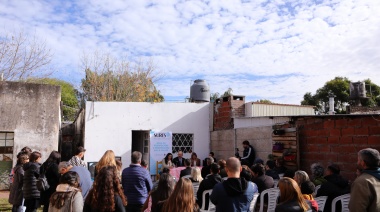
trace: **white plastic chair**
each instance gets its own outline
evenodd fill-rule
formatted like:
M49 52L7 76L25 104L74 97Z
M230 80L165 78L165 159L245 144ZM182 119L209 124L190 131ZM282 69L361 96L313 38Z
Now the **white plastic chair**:
M336 206L337 202L341 201L342 208L341 212L349 212L348 206L350 199L350 194L345 194L340 196L339 196L333 199L332 202L332 212L336 212Z
M277 201L280 191L278 188L271 188L263 191L260 195L260 212L263 212L264 208L264 197L267 193L268 197L268 201L267 210L269 212L275 211L276 205L277 205Z
M191 175L185 175L183 176L181 177L183 178L191 178Z
M260 193L255 193L252 200L250 204L250 210L248 211L253 212L255 212L255 207L257 202L258 196L259 198Z
M282 173L283 174L278 174L281 180L282 177L283 179L284 174Z
M313 191L313 196L316 197L318 189L319 190L321 186L322 185L318 185L317 187L316 185L314 192Z
M207 211L205 208L206 204L206 195L210 196L212 192L212 189L208 189L210 190L205 190L202 195L202 205L200 209L200 212L216 211L215 210L215 205L213 204L212 203L208 197L208 207Z
M273 180L274 182L274 187L272 188L277 188L278 186L279 180Z
M320 196L313 199L317 202L318 206L318 211L323 212L324 210L325 204L327 200L328 196Z

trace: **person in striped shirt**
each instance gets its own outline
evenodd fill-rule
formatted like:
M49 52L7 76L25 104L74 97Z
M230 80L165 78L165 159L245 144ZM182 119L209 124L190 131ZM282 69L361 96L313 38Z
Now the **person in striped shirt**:
M87 167L85 163L82 159L84 156L86 149L85 149L81 146L80 145L77 149L76 153L75 154L68 162L68 164L72 165L73 166L81 166L86 168Z

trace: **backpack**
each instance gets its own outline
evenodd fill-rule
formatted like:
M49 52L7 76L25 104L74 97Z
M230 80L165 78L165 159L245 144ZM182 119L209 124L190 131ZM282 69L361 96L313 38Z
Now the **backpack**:
M49 189L50 187L50 186L45 175L46 171L48 170L50 166L48 166L44 171L44 172L40 174L39 178L37 180L37 184L36 182L37 188L40 191L45 191Z

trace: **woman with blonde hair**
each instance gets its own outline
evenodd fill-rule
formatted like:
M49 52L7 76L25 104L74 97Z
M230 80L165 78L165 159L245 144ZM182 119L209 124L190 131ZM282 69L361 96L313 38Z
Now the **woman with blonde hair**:
M276 207L275 211L278 212L304 212L310 210L308 209L312 209L310 201L304 199L304 198L298 185L296 181L290 178L285 177L281 179L280 179L278 184L280 191L280 196L279 203Z
M113 151L111 150L107 150L101 158L95 167L95 178L96 176L102 168L108 166L112 166L117 167L116 161L115 159L115 155Z
M307 181L310 181L308 174L305 171L299 170L297 171L296 171L293 179L296 181L299 186L300 188L301 186L301 184Z
M177 183L174 189L174 190L167 200L163 201L158 204L158 207L162 207L162 212L166 211L175 212L197 212L199 211L199 207L196 202L193 193L194 193L192 183L189 179L185 178L181 178Z

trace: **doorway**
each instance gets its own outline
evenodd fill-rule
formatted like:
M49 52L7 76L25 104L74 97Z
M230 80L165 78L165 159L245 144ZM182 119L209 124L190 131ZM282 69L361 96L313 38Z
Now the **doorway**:
M132 130L132 149L131 147L132 152L134 151L138 151L142 153L142 159L149 163L149 157L150 145L149 147L150 141L150 131L148 130Z

